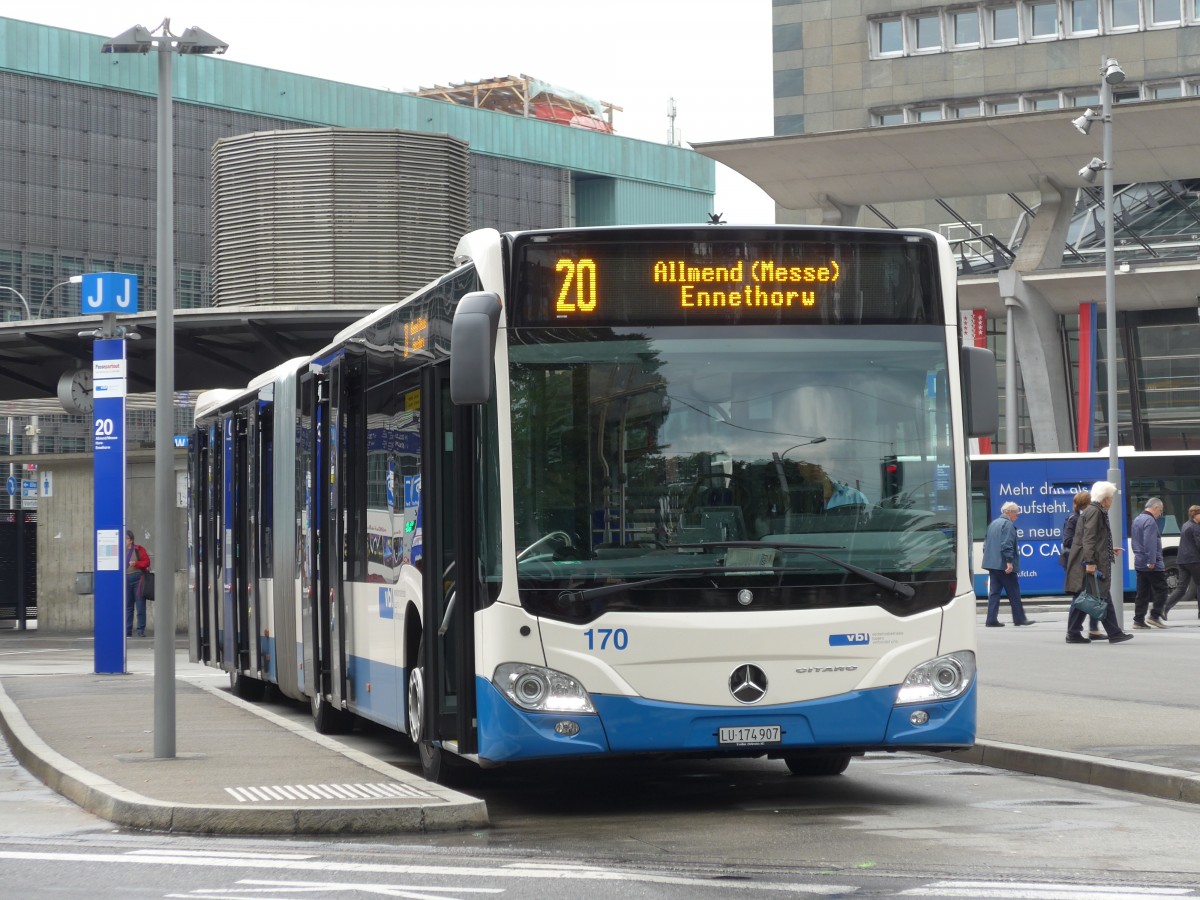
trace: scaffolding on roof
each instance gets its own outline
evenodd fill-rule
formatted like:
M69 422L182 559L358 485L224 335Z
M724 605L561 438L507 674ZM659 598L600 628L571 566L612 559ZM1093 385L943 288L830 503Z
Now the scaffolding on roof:
M624 111L622 107L590 98L576 92L558 87L525 75L493 78L481 81L422 88L409 94L415 96L440 100L462 106L497 111L528 118L534 118L589 130L613 133L613 111Z

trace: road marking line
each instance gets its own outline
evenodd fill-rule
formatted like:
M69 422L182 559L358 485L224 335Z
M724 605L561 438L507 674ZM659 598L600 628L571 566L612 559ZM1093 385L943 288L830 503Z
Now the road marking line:
M678 876L584 868L483 867L412 865L340 862L316 860L282 860L266 858L234 858L219 855L189 856L184 853L161 852L152 855L137 853L106 853L7 851L0 850L0 860L168 865L207 868L282 869L292 872L320 872L395 875L426 875L436 877L510 878L567 881L571 880L616 883L641 883L716 888L726 891L766 891L810 895L844 895L858 891L858 886L821 883L817 884L737 881L712 878Z
M350 784L298 785L227 787L223 789L241 803L293 800L368 800L391 799L433 799L431 795L410 785L398 782Z
M966 898L994 898L998 900L1128 900L1132 897L1162 897L1195 896L1190 888L1149 888L1102 885L1085 885L1049 883L943 881L929 884L900 892L900 896L951 897Z

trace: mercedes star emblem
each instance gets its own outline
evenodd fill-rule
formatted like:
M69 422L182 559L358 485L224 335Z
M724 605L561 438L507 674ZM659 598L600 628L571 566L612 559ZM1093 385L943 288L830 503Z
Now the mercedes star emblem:
M729 688L732 695L739 702L745 704L752 704L761 700L766 693L768 682L764 671L755 665L747 664L737 667L731 674L729 680Z

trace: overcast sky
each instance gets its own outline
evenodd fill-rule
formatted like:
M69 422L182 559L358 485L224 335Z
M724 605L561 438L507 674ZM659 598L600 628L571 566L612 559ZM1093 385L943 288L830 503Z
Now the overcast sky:
M767 0L479 0L344 0L332 2L261 0L41 0L0 0L1 15L111 37L138 23L154 30L168 16L175 35L195 24L229 44L227 59L365 86L397 91L524 74L623 108L614 119L618 134L666 143L669 99L675 98L676 128L685 143L768 136L772 129L771 3ZM731 223L773 222L774 205L757 187L718 163L715 208Z

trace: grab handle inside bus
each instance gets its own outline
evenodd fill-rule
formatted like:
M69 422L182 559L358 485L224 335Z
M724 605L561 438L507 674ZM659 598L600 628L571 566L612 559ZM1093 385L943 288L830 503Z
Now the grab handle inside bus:
M986 348L962 346L960 358L964 377L964 400L966 408L967 430L968 437L984 437L994 435L998 430L999 417L998 408L998 386L994 353Z
M457 405L478 405L486 403L491 399L494 386L494 356L501 306L499 296L493 292L472 292L465 295L458 304L453 318L451 334L450 386L452 402Z

